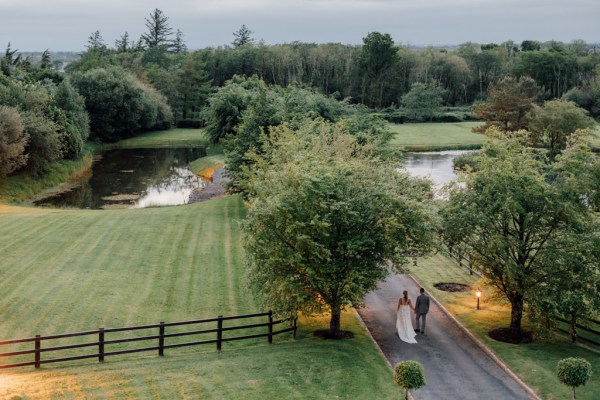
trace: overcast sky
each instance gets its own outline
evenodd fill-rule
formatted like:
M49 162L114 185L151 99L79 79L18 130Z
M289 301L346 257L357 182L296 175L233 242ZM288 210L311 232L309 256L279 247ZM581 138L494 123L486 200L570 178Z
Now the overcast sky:
M24 51L51 50L83 50L90 34L99 29L107 45L113 46L115 40L126 31L136 40L145 30L144 20L154 8L159 8L168 16L171 27L182 31L188 47L192 49L229 44L234 39L232 34L244 24L254 32L253 37L269 44L297 41L322 43L337 42L348 44L360 44L367 33L376 31L390 34L398 45L452 45L470 41L480 43L532 40L544 41L555 40L566 42L576 39L582 39L590 43L600 43L600 0L296 0L11 0L0 0L0 51L10 41L13 49Z

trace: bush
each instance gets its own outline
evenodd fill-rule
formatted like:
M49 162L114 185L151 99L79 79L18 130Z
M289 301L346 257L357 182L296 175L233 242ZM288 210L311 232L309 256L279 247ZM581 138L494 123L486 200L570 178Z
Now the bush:
M580 358L571 357L559 361L557 365L557 376L562 383L573 388L573 399L576 399L575 388L579 386L585 385L592 375L592 368L590 363L584 359Z
M405 400L408 400L408 389L418 389L426 385L423 369L420 363L415 361L407 360L396 364L394 368L394 381L401 387L405 389Z

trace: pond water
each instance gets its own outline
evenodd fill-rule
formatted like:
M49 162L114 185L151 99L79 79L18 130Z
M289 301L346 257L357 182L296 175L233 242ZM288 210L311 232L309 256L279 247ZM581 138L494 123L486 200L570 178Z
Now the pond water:
M120 149L105 152L95 160L89 173L74 182L69 182L69 190L62 190L57 193L50 193L45 197L34 202L37 205L61 207L99 209L122 208L140 208L152 206L177 205L187 203L192 190L206 186L207 182L190 171L187 165L193 160L206 156L206 148L154 148L152 149Z
M453 169L453 160L460 155L471 152L464 150L457 150L455 151L427 152L409 152L405 153L404 166L409 174L416 177L427 178L432 180L436 189L440 189L444 185L458 178Z

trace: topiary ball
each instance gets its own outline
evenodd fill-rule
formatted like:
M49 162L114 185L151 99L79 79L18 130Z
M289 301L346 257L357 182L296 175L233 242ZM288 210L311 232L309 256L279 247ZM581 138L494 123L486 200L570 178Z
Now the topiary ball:
M560 381L566 385L572 387L577 387L583 385L588 381L592 374L592 367L590 363L584 359L580 358L573 357L560 360L557 364L557 375Z
M409 360L397 363L394 368L394 381L403 388L408 389L417 389L426 385L423 369L419 362Z

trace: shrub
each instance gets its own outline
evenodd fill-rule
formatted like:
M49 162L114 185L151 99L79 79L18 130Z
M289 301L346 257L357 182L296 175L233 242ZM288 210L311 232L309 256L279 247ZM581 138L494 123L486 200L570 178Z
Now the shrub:
M396 364L394 368L394 381L401 387L405 389L405 400L408 400L408 389L418 389L426 385L423 369L420 363L412 360L407 360Z
M177 127L180 128L202 128L204 125L204 121L200 119L182 119L178 121L177 122Z
M573 399L576 398L575 388L579 386L585 385L592 375L592 368L590 363L584 359L581 358L571 357L559 361L557 365L557 376L562 383L573 388Z

